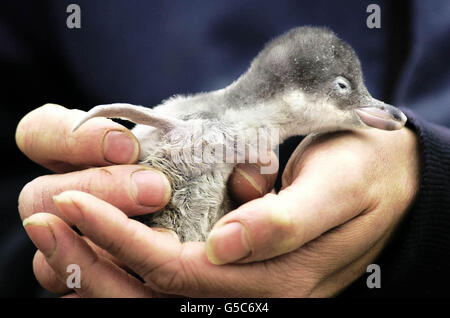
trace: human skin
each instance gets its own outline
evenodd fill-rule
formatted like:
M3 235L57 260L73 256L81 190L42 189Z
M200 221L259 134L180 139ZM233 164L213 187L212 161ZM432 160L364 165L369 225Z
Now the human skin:
M410 129L388 132L374 129L329 134L315 139L307 137L292 155L282 176L283 186L278 194L271 192L276 175L260 175L253 165L239 165L231 177L229 190L238 201L247 202L225 216L215 225L206 242L180 243L172 231L150 228L127 217L157 211L170 200L170 189L163 175L150 169L133 184L129 176L145 167L131 164L137 160L136 141L124 127L105 119L93 119L73 135L69 130L83 112L52 105L46 105L26 115L18 125L16 139L19 148L32 160L60 174L40 177L27 184L19 196L19 211L27 232L38 249L33 262L35 276L43 287L55 293L86 297L150 297L170 295L221 297L324 297L336 295L365 272L367 265L372 263L387 244L414 200L419 180L419 151L416 137ZM81 288L69 290L66 286L68 264L78 264L82 272ZM104 134L109 130L125 132L132 142L122 142L115 136L109 140L105 157ZM79 235L68 225L76 225L83 235ZM146 283L139 280L133 275L139 275ZM137 191L141 184L144 191Z

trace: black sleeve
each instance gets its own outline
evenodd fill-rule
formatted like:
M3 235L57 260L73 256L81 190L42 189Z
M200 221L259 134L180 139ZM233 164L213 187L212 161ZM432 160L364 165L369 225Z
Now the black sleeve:
M341 296L372 297L441 297L449 295L450 277L449 273L450 265L450 130L446 128L426 122L409 110L404 110L408 117L408 126L417 134L421 149L421 177L419 191L411 208L391 241L382 254L373 262L381 267L381 289L368 289L366 282L369 273L364 275L350 286Z

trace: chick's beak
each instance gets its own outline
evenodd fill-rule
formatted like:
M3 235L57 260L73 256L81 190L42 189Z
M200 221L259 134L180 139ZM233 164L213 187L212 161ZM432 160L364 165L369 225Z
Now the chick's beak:
M372 127L384 130L396 130L400 129L406 124L407 118L404 113L397 108L391 105L382 102L372 98L370 101L369 105L356 108L356 112L363 123L371 127Z

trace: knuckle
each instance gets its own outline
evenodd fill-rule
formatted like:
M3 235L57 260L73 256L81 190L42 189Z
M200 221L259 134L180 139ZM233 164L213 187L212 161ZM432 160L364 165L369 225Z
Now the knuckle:
M298 207L294 204L291 203L290 197L292 194L290 193L291 189L287 188L280 192L278 195L270 194L264 198L271 198L265 201L266 211L265 219L263 223L265 227L264 231L268 231L272 234L263 236L262 238L260 234L256 234L256 236L261 238L265 243L258 242L259 250L265 250L268 245L269 247L278 254L282 254L293 250L299 247L304 240L305 233L305 228L299 225ZM253 227L253 236L255 234L257 229Z
M15 134L15 138L16 144L21 151L26 154L28 153L28 149L30 146L30 137L29 139L30 134L28 132L29 125L31 113L29 113L23 117L18 124L16 130Z
M97 196L104 198L108 197L107 193L108 194L111 188L110 184L113 184L112 179L112 174L110 170L106 168L91 168L84 171L83 175L79 179L79 184L78 186L81 191L94 194ZM108 184L110 186L104 186Z
M32 181L30 181L23 187L19 195L18 202L18 209L22 219L27 217L25 216L28 215L27 211L29 208L29 204L30 200L29 199L33 192L33 186Z
M22 189L19 195L18 204L18 209L20 214L23 219L31 215L37 211L44 209L44 202L45 200L41 197L45 194L42 193L42 187L39 186L42 182L43 176L41 176L27 183Z
M269 193L265 197L274 203L272 204L268 204L270 207L269 212L270 220L270 224L273 224L278 232L289 234L293 234L295 228L295 224L293 214L291 209L289 206L282 204L283 201L278 199L276 194Z
M49 112L53 111L57 111L66 110L66 108L60 105L51 103L47 103L37 108L36 111Z
M16 143L19 149L24 153L28 155L33 155L33 151L36 147L37 143L39 140L39 134L41 131L39 128L46 124L42 119L48 117L44 114L47 113L64 110L65 108L59 105L53 104L46 104L42 106L31 111L22 118L18 124L16 130L15 137Z
M303 240L302 236L304 235L302 229L298 227L294 213L294 211L288 206L283 206L276 208L272 208L269 213L269 218L268 223L271 229L272 234L270 240L272 247L280 252L287 252L293 249L298 247L298 242Z
M277 231L281 231L282 233L291 234L294 226L293 218L292 217L290 212L284 209L274 209L270 211L270 215L271 223L275 225Z

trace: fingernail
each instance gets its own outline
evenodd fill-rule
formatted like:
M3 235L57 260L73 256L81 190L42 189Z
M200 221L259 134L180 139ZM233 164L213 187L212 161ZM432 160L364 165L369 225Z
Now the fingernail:
M71 222L78 227L83 227L83 215L77 205L72 200L70 191L67 191L54 196L53 195L53 200L59 211Z
M150 170L140 170L132 174L132 193L137 203L144 206L154 207L158 207L162 206L167 203L170 197L171 193L171 188L169 182L162 172L148 169Z
M235 262L247 257L251 254L251 247L249 243L248 234L244 226L239 222L232 222L213 230L207 239L206 252L208 258L211 263L218 265Z
M135 162L138 158L139 154L139 147L137 142L135 138L128 134L121 131L109 131L106 135L104 139L103 146L103 152L105 160L112 163L119 164L124 164L131 163Z
M26 231L30 238L38 249L47 257L52 255L56 247L56 240L53 232L50 225L44 220L42 220L40 214L35 214L23 220L23 225Z
M229 179L229 188L233 190L231 194L233 199L236 203L241 204L260 197L265 194L266 183L263 177L255 171L253 167L248 165L235 166L234 172Z
M257 180L251 175L255 175L260 176L257 170L253 165L247 165L240 168L238 167L235 168L236 172L240 174L245 180L247 180L250 185L256 190L260 197L263 193L263 188L265 185L265 181L262 177ZM245 169L250 169L247 171L243 170Z

